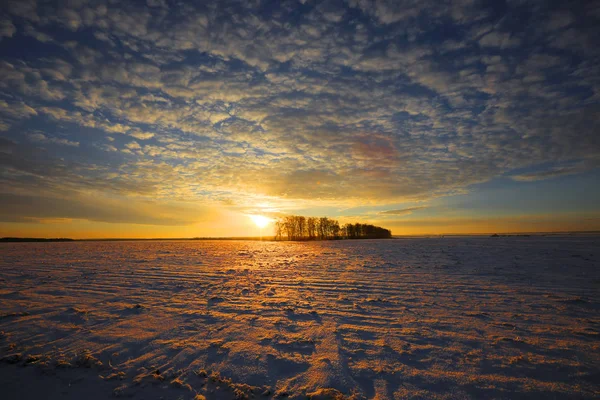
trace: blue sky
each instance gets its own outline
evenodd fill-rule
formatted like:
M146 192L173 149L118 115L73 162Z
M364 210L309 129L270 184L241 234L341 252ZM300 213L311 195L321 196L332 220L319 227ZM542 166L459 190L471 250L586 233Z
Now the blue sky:
M247 214L275 216L291 213L328 216L346 220L369 222L392 228L394 234L600 229L600 70L600 2L454 1L251 1L181 2L157 0L127 2L78 0L41 2L23 0L3 2L0 16L0 235L137 236L226 236L256 233Z

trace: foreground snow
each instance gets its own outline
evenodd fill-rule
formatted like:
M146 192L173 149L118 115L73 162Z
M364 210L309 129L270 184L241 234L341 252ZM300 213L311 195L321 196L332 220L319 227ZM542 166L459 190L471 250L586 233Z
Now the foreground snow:
M3 398L105 398L112 395L139 398L259 398L298 397L335 398L342 395L358 398L598 398L600 389L600 237L509 237L505 238L454 238L292 243L229 241L27 243L0 244L0 384Z

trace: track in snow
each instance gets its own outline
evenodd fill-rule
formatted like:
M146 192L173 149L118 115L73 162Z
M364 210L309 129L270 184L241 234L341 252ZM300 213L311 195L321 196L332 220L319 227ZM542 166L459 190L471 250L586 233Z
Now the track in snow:
M506 238L446 238L287 243L240 241L172 241L31 243L0 244L0 358L47 372L67 367L72 376L82 366L92 367L117 395L193 398L197 393L214 398L322 394L374 398L541 397L594 397L599 395L600 346L600 237L510 237Z

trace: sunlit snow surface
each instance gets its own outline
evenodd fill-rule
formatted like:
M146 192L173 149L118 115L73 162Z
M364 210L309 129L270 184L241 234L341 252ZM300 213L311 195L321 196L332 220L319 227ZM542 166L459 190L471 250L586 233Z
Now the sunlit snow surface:
M249 241L175 241L30 243L0 244L0 351L2 375L51 386L56 379L65 397L77 390L98 388L118 396L138 398L225 398L332 397L343 395L358 398L592 398L600 396L600 237L575 236L571 237L445 238L282 243ZM10 399L19 388L6 382Z

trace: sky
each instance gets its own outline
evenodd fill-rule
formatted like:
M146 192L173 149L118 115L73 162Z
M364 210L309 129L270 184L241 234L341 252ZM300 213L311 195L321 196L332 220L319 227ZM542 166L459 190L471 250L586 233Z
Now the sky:
M271 227L257 228L250 215L274 218L288 214L332 217L344 222L371 223L391 229L394 235L600 230L600 2L372 0L308 1L116 1L72 0L58 1L4 0L0 9L0 236L69 237L78 238L133 237L255 236L273 234Z

